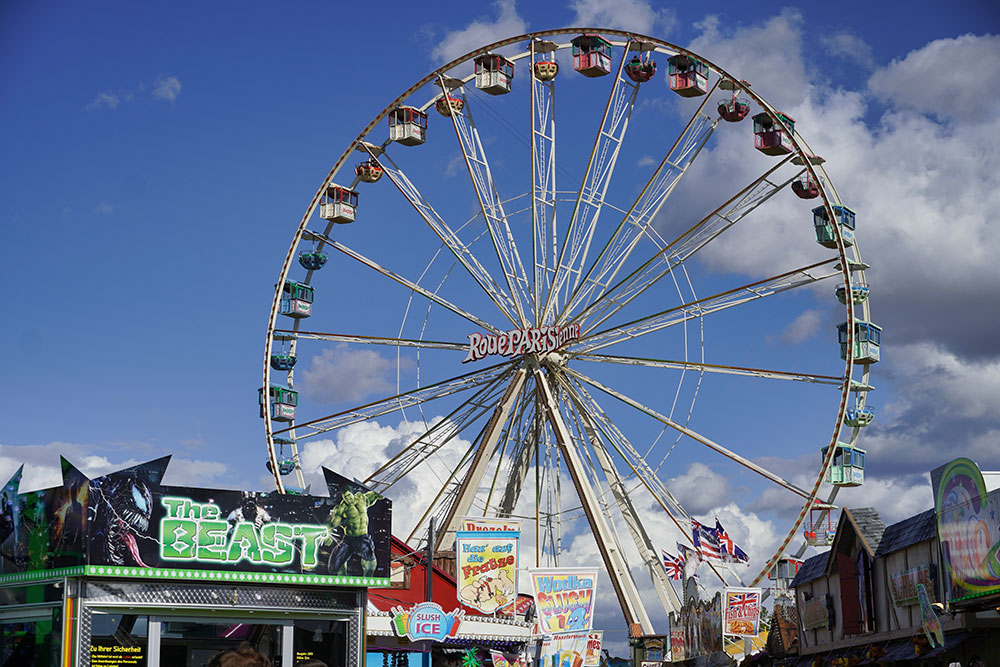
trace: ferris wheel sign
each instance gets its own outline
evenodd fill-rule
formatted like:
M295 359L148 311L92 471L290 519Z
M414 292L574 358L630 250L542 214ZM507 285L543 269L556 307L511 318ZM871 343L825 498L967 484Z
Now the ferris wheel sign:
M515 329L493 335L485 335L478 333L469 334L469 352L463 363L479 360L487 356L498 355L511 357L523 354L545 354L555 351L570 341L578 339L580 335L580 324L570 324L565 326L555 325L538 328Z

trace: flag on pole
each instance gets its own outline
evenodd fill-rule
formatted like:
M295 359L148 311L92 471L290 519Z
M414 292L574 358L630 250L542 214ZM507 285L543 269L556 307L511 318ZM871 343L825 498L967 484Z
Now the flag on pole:
M721 554L724 561L731 562L748 563L749 557L731 538L722 526L718 518L716 516L716 525L715 532L718 538Z
M722 561L722 553L720 548L719 539L715 529L707 527L692 519L692 536L695 547L701 557L706 560Z
M683 580L683 573L685 562L684 556L674 557L664 550L661 550L662 560L665 569L669 579L674 580Z
M697 579L698 577L696 570L697 566L700 562L700 556L696 550L692 550L682 544L677 543L677 548L680 558L684 564L682 576L685 578L692 578Z

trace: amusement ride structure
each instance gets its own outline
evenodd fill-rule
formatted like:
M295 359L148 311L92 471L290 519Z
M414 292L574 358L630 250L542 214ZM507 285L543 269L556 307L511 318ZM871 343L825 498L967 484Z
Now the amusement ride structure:
M295 493L305 486L299 449L311 439L334 439L352 424L400 424L406 436L363 483L384 494L408 477L436 489L409 536L416 546L433 518L443 547L462 516L520 517L535 532L535 562L558 563L566 521L586 519L627 621L653 633L631 566L645 568L665 610L680 604L664 572L651 528L673 525L690 537L691 516L665 481L695 460L750 480L802 507L773 554L757 554L743 585L758 585L784 556L829 543L833 528L829 517L839 487L862 484L865 452L857 446L859 433L874 415L866 405L870 364L878 361L881 330L871 322L865 271L855 236L855 213L842 199L790 116L773 107L746 82L698 54L664 41L617 30L561 29L522 35L479 48L421 78L376 115L341 153L304 211L281 267L268 321L260 404L270 469L279 491ZM727 336L737 339L769 305L811 291L821 282L839 314L840 360L834 344L813 346L817 365L835 369L822 374L775 366L733 365L706 336L707 325L719 319ZM802 233L785 233L789 250L772 248L775 271L764 278L729 280L698 264L736 226L790 207L800 211ZM343 407L325 415L319 401L298 407L297 359L347 360L348 354L396 372L396 382L334 387ZM683 186L695 160L725 134L745 144L744 169L760 169L740 182L717 182L694 202ZM764 419L772 428L745 428L737 442L723 442L727 415L720 407L698 422L694 401L715 380L726 390L712 397L724 406L740 391L760 402L774 389L780 401ZM787 457L816 452L808 484L797 484L758 462L767 447ZM822 415L819 439L779 445L782 414ZM630 178L613 178L627 160ZM637 181L636 156L648 165ZM799 267L787 257L816 257ZM716 571L732 584L737 575Z

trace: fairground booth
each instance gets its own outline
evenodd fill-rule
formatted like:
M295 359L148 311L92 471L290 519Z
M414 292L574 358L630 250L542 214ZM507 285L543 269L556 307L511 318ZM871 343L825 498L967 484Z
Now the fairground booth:
M310 658L320 659L332 666L360 667L364 661L364 633L367 586L389 586L391 502L371 491L324 468L329 497L166 486L161 484L169 456L90 480L63 458L63 484L54 488L19 494L20 469L0 492L0 666L117 667L199 667L220 651L247 642L282 667Z

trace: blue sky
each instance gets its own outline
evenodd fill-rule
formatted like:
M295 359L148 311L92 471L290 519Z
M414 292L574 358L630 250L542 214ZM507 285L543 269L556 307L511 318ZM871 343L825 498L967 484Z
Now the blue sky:
M1000 16L988 2L814 3L796 9L723 2L711 7L583 0L540 7L506 0L493 4L331 3L297 3L279 10L264 4L4 3L0 11L0 172L4 188L0 257L9 303L3 329L4 430L0 436L0 478L27 461L27 485L50 484L61 452L92 474L171 452L173 483L268 488L256 401L271 293L296 224L327 170L364 124L401 91L449 58L501 37L547 28L588 24L637 30L690 48L753 83L757 92L798 118L801 135L828 160L828 170L843 198L859 211L859 241L870 270L874 319L885 328L884 361L873 369L877 418L861 442L870 451L868 483L842 501L851 506L875 505L894 521L931 506L923 473L953 456L970 455L985 469L1000 469L1000 337L996 303L1000 236L991 221L1000 206L1000 117L990 95L1000 81ZM771 387L761 392L722 381L705 383L693 423L803 485L819 463L811 438L828 438L829 405L796 387ZM720 363L836 373L835 310L828 290L784 297L731 322L706 323L706 347ZM663 474L700 515L719 514L735 537L763 552L775 543L795 504L699 453ZM720 244L691 269L702 290L770 275L815 252L807 210L786 193L766 220ZM304 407L317 417L354 397L336 394L348 376L364 397L395 387L395 356L365 356L331 346L302 359ZM664 230L756 173L759 158L737 148L750 134L745 122L709 148L686 179L674 210L659 221ZM365 332L395 335L402 305L356 270L331 265L317 282L317 311L371 327ZM387 222L348 231L396 268L419 271L433 250L385 233L405 215L384 183L361 190L360 216ZM305 464L322 464L360 477L407 428L397 418L306 449ZM445 209L449 191L467 185L448 171L455 148L431 143L399 158L438 177L424 182ZM632 130L652 137L683 114L659 76ZM621 177L642 183L646 150L642 141L623 147ZM481 120L498 172L522 156ZM638 441L649 442L659 429L620 410L614 416ZM436 324L458 341L470 333L464 323L444 318ZM571 116L560 127L560 137L594 134ZM636 376L648 396L658 391L658 377ZM575 546L580 563L595 555L583 537ZM496 110L528 113L499 99ZM431 137L446 126L432 113ZM399 372L412 381L412 359Z

